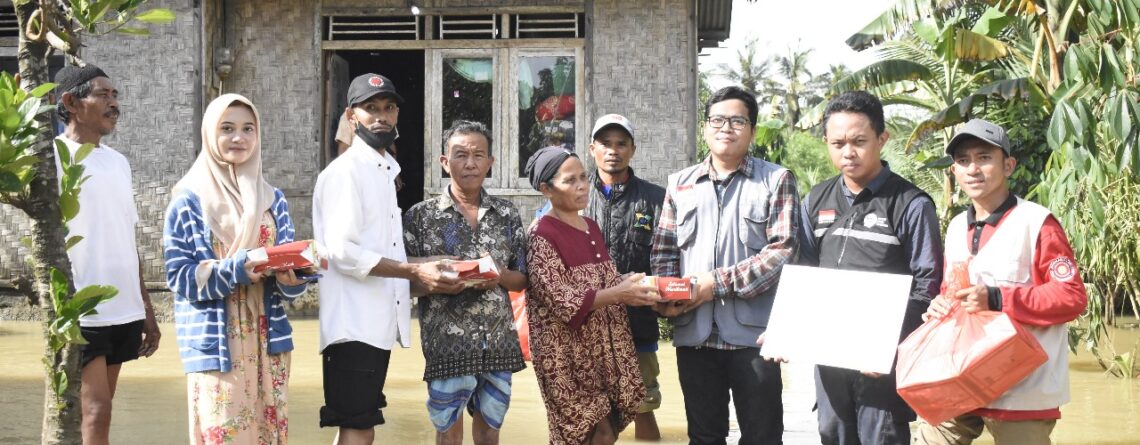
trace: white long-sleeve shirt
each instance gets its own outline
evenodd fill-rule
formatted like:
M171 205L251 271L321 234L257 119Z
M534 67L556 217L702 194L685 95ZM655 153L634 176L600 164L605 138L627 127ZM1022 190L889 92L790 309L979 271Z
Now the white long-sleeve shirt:
M384 258L406 262L401 216L397 201L395 181L401 169L392 155L379 153L356 137L351 146L319 175L313 197L313 219L315 240L326 249L329 267L319 282L321 339L321 350L332 344L350 341L358 341L389 351L398 340L403 348L410 347L410 315L411 305L408 281L404 279L369 276L370 270Z

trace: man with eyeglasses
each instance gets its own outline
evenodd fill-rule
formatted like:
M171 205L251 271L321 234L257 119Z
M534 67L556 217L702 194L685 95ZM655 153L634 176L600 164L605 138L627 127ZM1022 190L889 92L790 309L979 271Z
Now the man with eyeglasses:
M800 257L800 264L829 268L911 275L914 279L908 300L900 341L921 324L921 317L933 297L938 294L942 276L942 246L939 221L932 199L915 185L893 172L879 156L890 135L885 129L883 107L878 98L864 91L851 91L838 95L829 102L823 116L824 136L831 159L840 174L815 186L804 199ZM816 366L816 388L820 437L823 444L910 444L909 422L915 420L915 414L896 392L895 376L824 366Z
M781 267L797 257L800 210L795 178L788 169L748 155L759 107L753 94L733 85L715 92L706 105L704 135L711 154L700 163L670 176L651 254L653 275L697 278L697 288L692 301L658 304L657 311L673 321L679 377L685 402L690 444L724 444L728 431L728 408L730 391L741 433L740 444L780 444L783 431L780 364L762 360L755 342L765 331Z

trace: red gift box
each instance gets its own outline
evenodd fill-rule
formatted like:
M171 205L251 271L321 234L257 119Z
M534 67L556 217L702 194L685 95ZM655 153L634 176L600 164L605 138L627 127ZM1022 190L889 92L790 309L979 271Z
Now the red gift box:
M457 278L463 283L468 286L476 285L480 283L498 278L499 274L497 267L493 259L487 256L474 260L452 261L445 261L444 264L450 267L451 271L445 271L443 275Z
M646 284L656 286L662 299L674 301L691 300L694 294L696 286L696 277L683 278L648 276L642 279L642 284Z
M251 250L248 254L248 258L252 260L266 259L266 263L255 267L253 272L258 273L271 268L275 270L292 270L313 268L318 265L323 269L327 268L327 262L318 255L313 240L302 240L270 247Z

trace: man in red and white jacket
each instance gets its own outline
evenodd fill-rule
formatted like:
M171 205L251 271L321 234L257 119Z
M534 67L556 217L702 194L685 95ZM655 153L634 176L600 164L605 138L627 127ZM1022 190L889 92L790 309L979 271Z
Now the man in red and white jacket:
M941 295L932 302L923 319L942 316L949 310L951 299L959 299L962 309L971 312L989 310L1002 311L1033 334L1048 355L1048 361L988 406L937 425L920 423L916 444L970 444L987 428L997 443L1046 444L1060 414L1059 406L1069 401L1067 330L1066 323L1078 317L1086 307L1087 297L1068 239L1058 221L1047 208L1014 196L1008 189L1008 179L1016 166L1005 129L988 121L974 119L961 126L945 150L953 159L952 171L960 187L973 204L950 222L945 239L945 266L948 273L955 263L969 262L970 287L949 295Z

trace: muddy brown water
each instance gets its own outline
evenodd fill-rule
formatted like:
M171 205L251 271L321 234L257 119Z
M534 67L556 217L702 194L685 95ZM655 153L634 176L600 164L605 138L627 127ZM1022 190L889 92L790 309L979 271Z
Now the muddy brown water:
M114 404L112 444L186 444L187 410L185 380L177 354L173 325L165 324L161 348L154 357L125 364ZM1088 353L1074 357L1070 369L1072 402L1062 408L1063 417L1053 435L1056 444L1140 444L1140 380L1129 381L1106 377ZM41 419L43 386L41 358L42 338L38 322L0 322L0 444L38 444ZM427 389L421 379L424 364L416 333L413 348L394 350L385 391L390 405L384 413L388 423L377 430L377 443L406 444L433 444L435 432L428 420L424 403ZM317 352L318 326L317 320L293 321L296 349L293 353L290 384L290 441L294 444L329 444L336 431L318 428L317 412L322 403L320 360ZM546 417L533 372L529 369L515 374L510 408L501 435L502 444L541 444L546 442ZM656 412L665 443L686 443L684 413L672 346L663 343L659 354L664 405ZM799 367L800 371L785 374L785 381L794 380L784 391L810 391L810 367ZM1140 330L1116 330L1118 348L1126 350L1140 343ZM799 434L795 440L784 439L786 443L811 443L810 434ZM786 394L785 398L811 399L810 393ZM632 428L624 433L621 443L632 443ZM813 425L788 425L808 432ZM785 413L806 419L805 413ZM975 443L984 444L993 442L984 438Z

